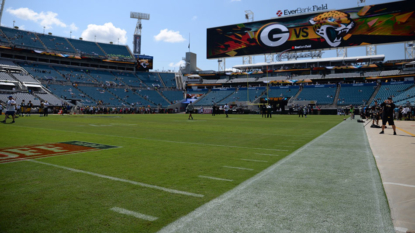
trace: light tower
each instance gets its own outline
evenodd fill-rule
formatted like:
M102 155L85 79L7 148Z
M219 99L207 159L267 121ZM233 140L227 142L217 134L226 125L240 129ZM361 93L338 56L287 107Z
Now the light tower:
M4 6L6 0L0 0L0 25L1 23L2 16L3 12Z
M130 18L133 18L138 19L135 30L134 35L133 41L134 49L133 53L136 55L142 54L141 53L141 33L142 27L141 20L149 20L150 18L150 14L135 12L130 12Z

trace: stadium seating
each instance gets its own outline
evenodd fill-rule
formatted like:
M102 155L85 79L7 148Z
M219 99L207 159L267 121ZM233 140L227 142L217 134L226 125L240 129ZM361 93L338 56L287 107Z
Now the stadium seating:
M184 96L182 91L163 91L162 94L172 103L176 102L174 101L179 101L184 99Z
M53 68L64 76L66 79L76 83L98 83L97 81L87 74L85 73L83 69L73 68L57 66L54 66Z
M213 104L214 103L218 103L236 91L234 90L220 90L214 89L203 98L194 104L197 106L204 106L208 105L209 106Z
M407 90L403 92L399 95L393 98L393 101L396 103L394 104L398 104L402 105L406 103L406 101L413 101L413 99L415 96L415 86L413 86Z
M69 42L74 46L77 51L82 53L83 54L95 56L105 56L105 55L95 42L86 41L73 39L68 39Z
M321 79L322 77L322 75L298 75L300 76L295 76L290 79L292 79L296 80L311 79Z
M335 74L329 74L325 76L326 79L331 78L346 78L361 77L361 74L359 73L337 73Z
M396 97L403 93L404 91L414 85L413 84L395 84L391 83L390 85L384 84L381 87L379 91L376 95L374 99L371 104L372 105L374 101L375 100L377 100L379 104L380 103L384 102L388 97Z
M166 87L174 87L175 89L176 85L175 74L173 73L159 73L159 74L163 81Z
M60 105L58 106L62 105L62 102L64 102L60 99L51 94L45 93L47 94L36 94L40 99L48 101L50 105L55 106Z
M151 90L141 90L138 92L137 93L144 97L148 100L152 102L156 105L160 105L164 107L165 107L171 104L165 100L157 91Z
M39 83L39 82L29 75L24 74L20 73L13 73L13 76L18 80L21 82L26 83Z
M288 78L288 76L269 76L267 77L263 77L258 79L257 82L271 81L282 80L287 80Z
M0 65L5 66L10 66L14 67L17 66L13 61L5 60L0 59Z
M111 73L107 71L97 70L89 70L89 72L88 74L94 78L94 79L98 81L98 83L112 82L116 82L117 81L117 77L116 77Z
M78 87L81 91L85 93L97 101L102 101L104 105L114 106L118 106L125 105L122 101L120 101L114 96L106 90L102 88L98 87L84 86L78 86Z
M141 81L132 73L124 72L112 72L113 75L117 77L117 78L122 80L126 85L134 87L142 87Z
M400 70L392 70L388 71L382 71L380 74L380 76L384 76L397 75L400 73Z
M127 47L127 46L122 45L108 44L100 43L96 43L104 50L108 57L116 57L124 59L133 59Z
M0 72L0 81L11 81L16 82L17 80L12 77L7 73L3 72Z
M130 103L128 104L133 104L136 106L148 106L155 107L156 105L146 100L140 96L130 90L129 89L127 93L124 89L117 88L119 89L113 88L111 88L110 91L111 91L125 102Z
M379 71L375 71L373 72L366 72L365 71L364 76L368 77L372 77L373 76L374 77L379 76L381 72Z
M38 36L47 48L53 51L75 53L74 49L71 46L68 42L64 37L50 36L52 35L37 34Z
M360 86L352 84L348 84L350 85L342 85L341 88L338 103L337 101L338 105L358 105L367 104L374 91L377 87L372 85L364 86L362 85Z
M36 36L36 34L31 32L15 29L4 27L0 27L1 29L8 38L13 44L14 45L20 47L25 47L33 49L43 50L47 50L46 49L42 44ZM4 37L3 40L5 39Z
M247 101L248 95L249 97L248 101L251 102L253 101L260 96L261 96L265 89L249 89L249 93L246 89L247 88L240 88L239 90L233 93L229 96L218 103L218 104L222 105L221 104L229 103L237 101Z
M218 79L216 83L220 84L224 83L227 83L229 81L226 79Z
M218 79L203 79L203 84L213 84L217 83Z
M26 100L25 101L27 104L30 100L31 101L33 105L40 105L40 99L35 96L31 94L25 93L14 93L12 95L18 104L20 104L22 100ZM8 100L8 96L10 96L10 94L0 94L0 100L4 102L5 102Z
M304 86L304 87L301 92L297 98L297 100L313 100L317 101L317 104L322 105L333 104L336 93L337 87L334 85L322 85L322 87L314 86Z
M136 73L139 79L142 80L143 83L150 87L156 86L160 86L162 85L158 77L155 73L150 73L138 72Z
M37 64L20 63L18 64L34 77L37 79L42 80L42 79L47 80L66 81L68 81L60 75L56 70L51 67L47 65Z
M61 85L51 84L46 87L55 95L63 99L79 99L84 105L88 105L95 104L97 102L87 97L75 87L68 85Z
M244 83L251 82L255 82L258 80L255 78L250 78L244 77L246 78L240 78L230 79L228 83Z
M297 94L299 90L298 86L294 87L290 86L288 88L272 87L269 88L268 93L268 97L293 97Z

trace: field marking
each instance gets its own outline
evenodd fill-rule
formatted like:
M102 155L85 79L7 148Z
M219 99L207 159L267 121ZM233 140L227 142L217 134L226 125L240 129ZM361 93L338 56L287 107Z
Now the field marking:
M235 188L227 192L203 205L198 208L197 209L162 228L158 233L167 233L176 232L184 227L188 223L199 217L203 214L216 206L221 204L253 183L270 173L286 162L290 160L304 150L315 141L323 137L330 132L339 127L342 122L341 122L321 135L315 138L295 151L278 162L269 167L253 177L250 178L239 185Z
M255 170L250 168L236 167L228 166L224 166L222 167L234 169L245 170L251 170L249 171Z
M81 132L62 130L52 129L35 127L14 125L14 127L32 128L37 129L52 130L50 131L66 132L77 133L93 135L104 136L113 137L124 138L137 139L153 141L166 142L173 143L186 144L203 145L210 146L225 147L232 148L251 149L262 150L281 151L289 151L287 150L275 149L263 148L245 147L226 145L208 144L204 143L188 142L175 141L156 139L143 138L135 137L121 136L115 135L101 134L95 133Z
M200 175L197 177L203 178L217 180L223 181L227 181L231 182L234 180L219 178L215 177L205 176Z
M415 185L411 185L398 183L388 182L383 182L384 186L385 184L394 185L403 186L407 187L411 187L415 188Z
M398 129L414 137L415 137L415 134L413 134L405 130L398 127L395 127Z
M158 219L157 217L152 217L154 216L147 215L133 211L132 211L125 209L117 207L114 207L109 210L111 210L118 213L127 215L142 219L149 221L154 221Z
M244 161L256 162L260 162L267 163L268 161L263 160L259 160L245 159L240 159Z
M128 183L135 185L141 186L143 187L155 189L171 193L184 195L196 197L204 197L204 195L200 194L196 194L188 192L162 187L134 181L124 179L95 173L81 170L67 167L39 161L35 160L24 160L31 162L46 165L63 169L68 170L73 172L82 173L98 177L112 180L117 181Z
M279 156L281 155L267 154L260 153L256 153L254 154L261 155L274 156Z

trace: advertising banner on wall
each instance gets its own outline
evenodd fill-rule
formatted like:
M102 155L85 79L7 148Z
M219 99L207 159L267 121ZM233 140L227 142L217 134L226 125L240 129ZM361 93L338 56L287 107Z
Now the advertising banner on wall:
M390 3L364 6L341 10L323 11L302 15L238 24L207 29L207 59L275 53L296 52L310 50L327 49L375 44L394 43L415 40L415 4L411 1L404 1Z
M137 70L140 71L145 71L153 69L153 56L139 55L135 55L135 56L137 60Z
M139 54L141 53L141 35L134 35L134 51L133 53L138 55Z

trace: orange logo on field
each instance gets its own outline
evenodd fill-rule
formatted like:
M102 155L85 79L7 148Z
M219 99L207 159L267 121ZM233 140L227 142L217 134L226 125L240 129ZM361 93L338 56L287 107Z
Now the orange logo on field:
M48 144L37 145L23 146L19 147L7 148L0 149L0 163L6 163L31 159L54 156L65 154L78 153L83 152L94 151L104 149L118 148L117 146L113 146L93 143L88 142L74 141L70 141L68 142L64 142Z

